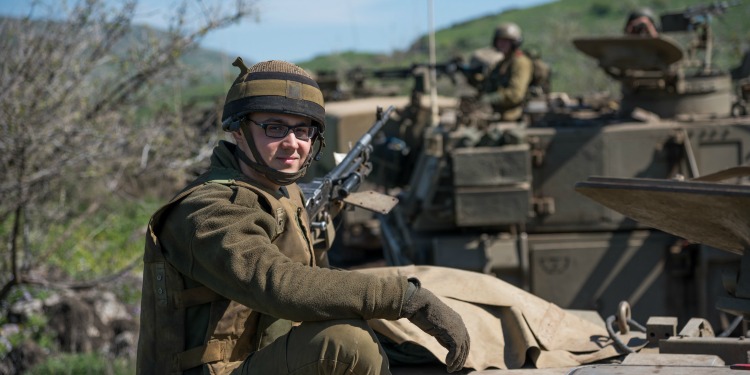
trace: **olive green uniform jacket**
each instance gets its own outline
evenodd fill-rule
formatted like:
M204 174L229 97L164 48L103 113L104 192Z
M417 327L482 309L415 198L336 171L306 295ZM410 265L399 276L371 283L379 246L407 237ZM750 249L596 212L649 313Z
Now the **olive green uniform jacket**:
M534 70L532 61L521 50L517 50L508 58L503 60L491 71L487 80L485 80L486 85L482 91L488 94L492 98L490 101L494 111L500 114L503 121L514 121L521 118L529 86L531 82Z
M311 243L309 225L300 189L294 183L277 191L265 190L241 173L233 153L235 145L222 141L214 150L209 171L190 184L168 204L154 214L149 224L144 261L144 279L137 370L140 374L182 373L187 370L214 374L225 373L239 366L247 356L290 330L293 322L341 319L399 319L408 281L404 276L386 277L319 267L317 263L325 257L314 253Z

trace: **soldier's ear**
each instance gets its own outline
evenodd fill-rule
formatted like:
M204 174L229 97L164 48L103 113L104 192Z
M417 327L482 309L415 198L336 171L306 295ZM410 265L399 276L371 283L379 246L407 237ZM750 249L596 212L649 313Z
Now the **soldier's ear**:
M240 127L237 127L236 130L229 131L235 141L238 142L239 142L245 139L244 135Z

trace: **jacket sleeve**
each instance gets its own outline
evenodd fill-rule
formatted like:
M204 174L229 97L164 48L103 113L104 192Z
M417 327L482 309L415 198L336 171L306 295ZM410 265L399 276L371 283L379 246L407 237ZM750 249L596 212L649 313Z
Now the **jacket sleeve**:
M350 271L313 267L294 262L283 254L271 243L276 224L274 217L265 212L256 194L240 188L238 193L224 185L210 184L192 193L173 209L164 220L159 235L168 261L183 274L224 296L266 314L294 321L307 321L354 318L369 319L379 318L395 320L399 318L408 282L405 277L382 277ZM243 196L242 205L230 202L231 194L251 194L250 199Z

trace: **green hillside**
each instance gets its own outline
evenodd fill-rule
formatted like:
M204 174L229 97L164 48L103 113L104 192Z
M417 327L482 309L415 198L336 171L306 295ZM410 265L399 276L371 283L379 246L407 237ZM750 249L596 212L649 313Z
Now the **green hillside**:
M563 0L529 8L512 10L471 20L436 32L436 53L439 62L458 56L467 58L473 50L489 45L494 27L501 22L509 21L517 23L524 31L524 48L537 50L553 69L552 87L554 91L563 91L571 93L584 93L612 89L612 82L604 73L599 71L594 60L577 51L571 42L574 38L609 35L620 35L627 15L632 9L642 6L648 6L656 13L674 12L705 3L697 0L627 0L623 1L595 0ZM330 55L320 56L299 64L309 70L347 70L357 66L373 68L394 67L406 67L415 62L426 63L428 54L427 36L425 35L412 43L410 50L396 52L389 56L358 53L353 51ZM711 23L715 35L714 62L717 67L727 69L738 64L742 53L748 46L750 31L744 24L750 15L750 2L730 8L727 14L713 18Z
M611 35L621 35L626 17L632 9L645 6L649 7L656 13L676 12L707 3L699 0L628 0L615 2L607 0L561 0L529 8L515 9L456 24L436 32L436 51L438 62L457 57L468 58L473 50L489 46L495 25L508 21L517 23L523 30L525 49L538 51L544 60L553 67L552 90L580 94L617 90L616 83L599 70L594 60L576 50L572 42L575 38ZM428 36L424 35L412 42L408 49L387 54L378 54L350 51L318 56L298 64L310 71L336 71L341 78L352 68L404 68L416 63L428 63ZM223 97L235 73L230 67L232 57L217 51L198 49L187 54L181 61L185 68L197 79L184 86L182 94L183 101L214 103ZM725 15L713 17L711 23L714 33L714 65L721 69L728 69L739 64L742 54L750 45L750 29L745 26L745 20L750 18L750 2L731 7ZM402 81L401 85L404 91L411 87L410 81ZM223 61L224 69L217 69L216 61Z

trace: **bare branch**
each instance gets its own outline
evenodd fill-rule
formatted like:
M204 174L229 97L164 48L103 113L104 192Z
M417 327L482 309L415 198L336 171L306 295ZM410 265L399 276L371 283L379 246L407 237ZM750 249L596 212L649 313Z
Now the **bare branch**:
M77 282L72 282L60 280L49 280L30 276L24 277L24 284L42 286L50 288L63 289L70 289L79 290L92 288L115 281L128 273L142 263L142 259L140 256L130 261L129 264L114 273L90 280Z
M21 216L22 212L22 207L20 206L16 209L10 243L10 258L11 277L3 286L0 290L0 301L4 300L12 289L12 287L23 282L19 270L17 257L18 253L17 242L18 244L18 236L20 229Z
M73 0L66 2L40 0L26 18L0 18L0 50L4 51L0 64L0 197L0 220L9 224L5 232L0 232L10 251L0 258L0 268L10 270L0 274L0 301L20 283L46 283L29 277L66 249L61 246L96 216L97 208L105 205L105 198L119 199L132 193L123 189L152 190L172 178L181 178L184 170L167 170L177 160L192 161L187 168L203 157L199 137L201 114L186 114L179 117L191 120L178 123L174 111L191 110L174 105L164 109L145 101L159 94L158 101L170 102L166 88L178 87L189 78L179 66L181 57L197 46L206 34L241 20L251 14L253 0L237 0L231 8L221 0L199 1L183 0L181 6L170 10L172 20L166 30L159 31L133 25L137 0ZM53 223L63 223L62 234L53 239L49 229ZM102 251L102 246L92 242L91 251ZM144 144L152 146L144 152Z

